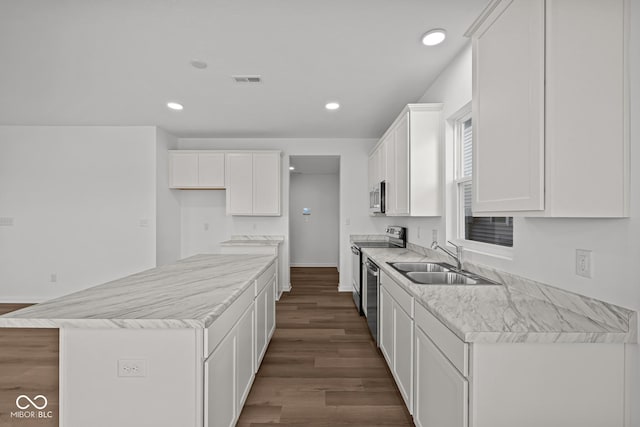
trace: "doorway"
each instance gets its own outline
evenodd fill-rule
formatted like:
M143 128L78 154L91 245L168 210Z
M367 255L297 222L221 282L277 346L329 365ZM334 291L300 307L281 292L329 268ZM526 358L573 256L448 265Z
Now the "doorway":
M339 216L340 156L290 156L289 160L290 172L289 196L290 260L290 267L332 267L337 269L339 265Z

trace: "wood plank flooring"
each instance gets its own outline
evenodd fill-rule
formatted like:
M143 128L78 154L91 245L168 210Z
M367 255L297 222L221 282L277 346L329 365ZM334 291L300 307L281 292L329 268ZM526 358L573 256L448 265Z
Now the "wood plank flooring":
M0 328L0 426L43 427L58 427L58 397L59 335L58 329L42 329ZM11 418L11 412L20 410L16 406L16 398L23 394L32 398L38 395L44 395L48 401L48 405L43 411L52 411L53 418L47 419L21 419ZM28 306L30 304L0 304L0 315ZM40 398L36 403L41 404Z
M292 292L284 294L277 304L277 324L275 332L238 422L238 427L258 427L276 424L287 426L413 426L412 421L386 364L369 333L365 318L358 315L350 293L337 293L338 273L335 268L291 268Z

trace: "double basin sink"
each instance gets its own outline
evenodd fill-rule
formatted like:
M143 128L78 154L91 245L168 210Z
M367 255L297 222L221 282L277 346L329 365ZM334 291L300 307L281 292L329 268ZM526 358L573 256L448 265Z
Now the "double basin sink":
M465 271L459 271L449 264L443 263L421 262L388 262L389 265L406 277L414 283L424 285L500 285L488 279L470 273Z

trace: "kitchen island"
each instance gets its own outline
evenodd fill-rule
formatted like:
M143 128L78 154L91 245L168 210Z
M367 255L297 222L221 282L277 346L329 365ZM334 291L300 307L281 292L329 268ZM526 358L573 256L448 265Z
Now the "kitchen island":
M60 328L60 425L65 427L140 426L228 426L237 419L269 340L275 328L276 257L271 255L197 255L166 266L159 267L1 316L0 327L25 328Z

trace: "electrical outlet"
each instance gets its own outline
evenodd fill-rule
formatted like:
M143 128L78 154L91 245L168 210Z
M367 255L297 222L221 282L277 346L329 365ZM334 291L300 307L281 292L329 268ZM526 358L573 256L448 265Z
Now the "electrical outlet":
M56 283L57 281L57 273L53 273L51 274L50 275L50 282L52 283Z
M590 278L592 277L592 254L590 250L576 249L576 274L581 277Z
M139 226L143 228L145 228L149 226L149 220L144 218L139 220Z
M118 377L147 377L147 361L144 359L119 359L118 362Z
M209 229L209 223L204 223L203 226L204 231L208 231Z

